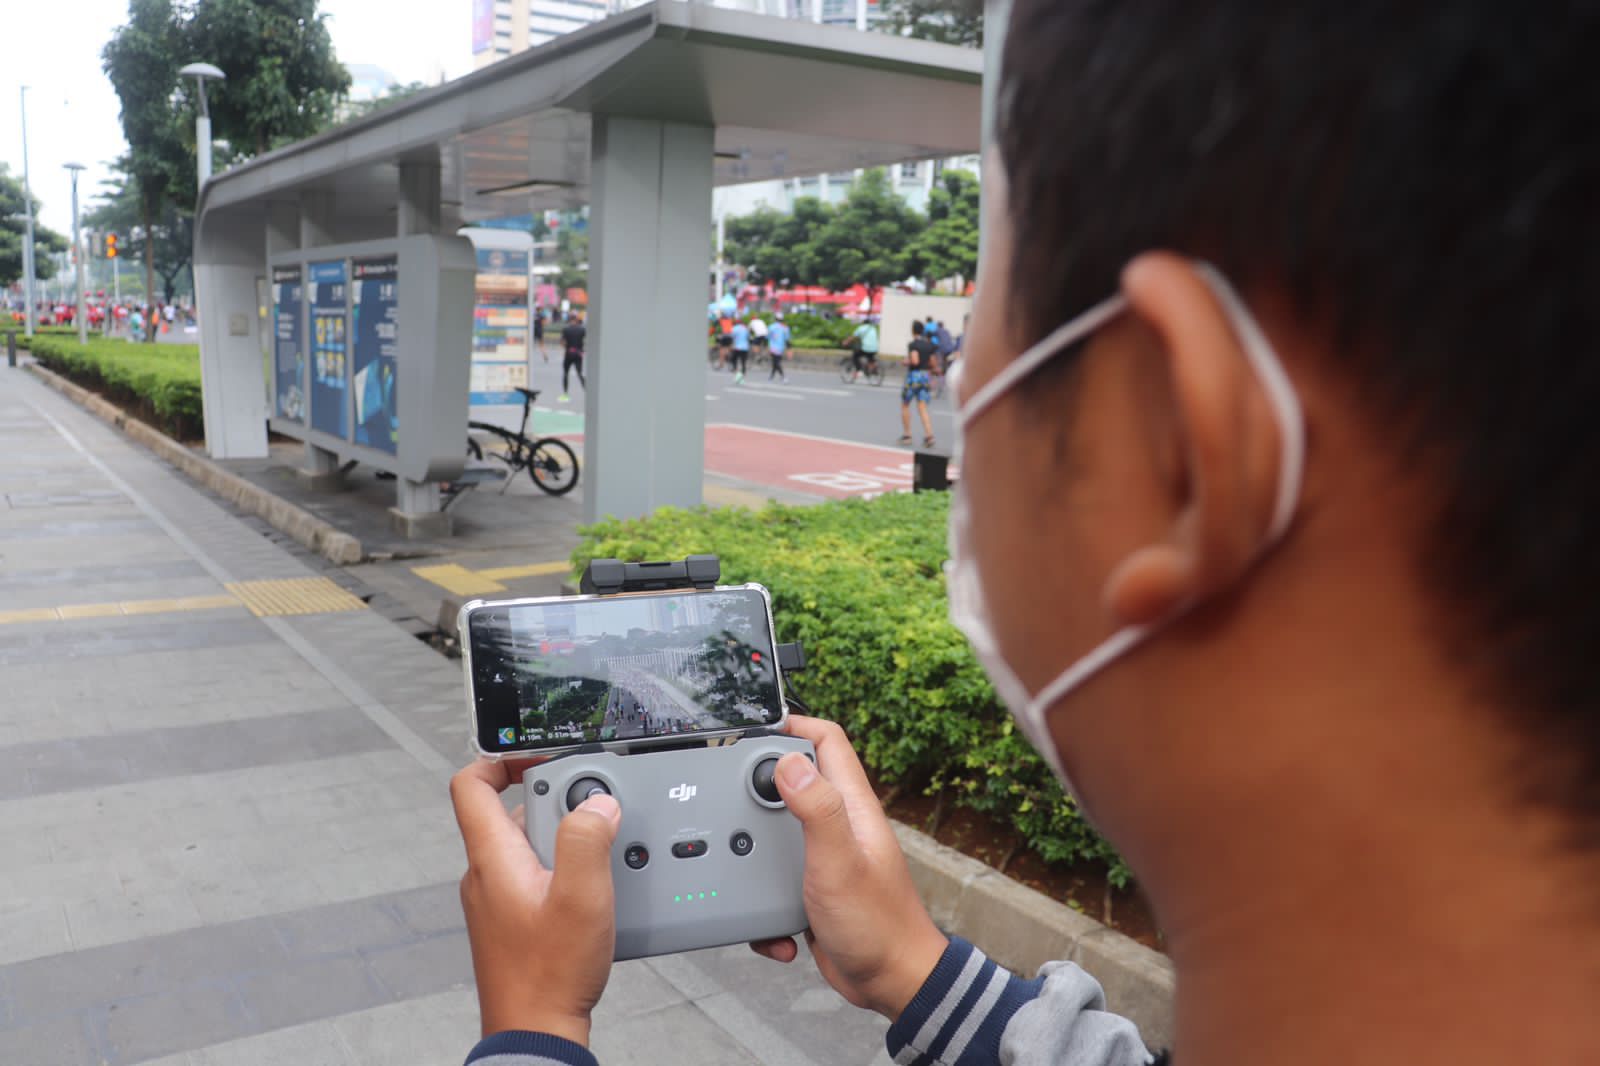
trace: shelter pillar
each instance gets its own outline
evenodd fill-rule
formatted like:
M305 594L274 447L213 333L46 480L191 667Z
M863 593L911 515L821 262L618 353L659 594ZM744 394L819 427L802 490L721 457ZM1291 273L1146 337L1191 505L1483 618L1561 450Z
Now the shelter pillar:
M664 505L689 507L701 503L704 455L704 315L712 240L713 128L705 126L596 114L592 125L590 275L584 474L586 519L640 516Z
M262 228L236 217L211 221L198 245L193 268L200 330L203 415L207 453L214 459L261 458L267 457L267 394L261 371L261 344L257 281L264 268Z
M399 192L397 208L397 236L433 235L440 231L442 199L439 160L435 157L430 159L402 160L399 167ZM390 513L391 525L410 539L448 536L452 529L450 515L441 509L442 499L438 483L434 481L416 482L399 475L396 479L396 502ZM470 351L471 336L461 337L462 351Z

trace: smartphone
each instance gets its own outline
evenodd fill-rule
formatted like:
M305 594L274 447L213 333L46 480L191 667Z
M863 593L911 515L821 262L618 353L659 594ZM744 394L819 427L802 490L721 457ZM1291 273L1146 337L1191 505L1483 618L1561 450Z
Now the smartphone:
M492 757L560 754L590 743L629 748L689 739L713 739L755 728L780 726L787 718L768 591L758 584L699 590L469 602L458 619L474 747L481 754Z

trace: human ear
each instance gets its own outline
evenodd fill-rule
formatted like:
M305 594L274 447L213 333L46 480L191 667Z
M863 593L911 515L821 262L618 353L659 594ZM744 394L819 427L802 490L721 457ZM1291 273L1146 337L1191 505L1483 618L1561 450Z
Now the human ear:
M1102 594L1109 610L1122 625L1147 625L1161 620L1179 608L1235 581L1252 563L1267 537L1278 492L1277 476L1283 443L1262 383L1221 301L1191 260L1164 251L1141 254L1124 269L1122 284L1129 312L1153 335L1170 387L1171 416L1177 428L1174 459L1180 475L1170 480L1171 517L1160 540L1135 549L1112 570Z

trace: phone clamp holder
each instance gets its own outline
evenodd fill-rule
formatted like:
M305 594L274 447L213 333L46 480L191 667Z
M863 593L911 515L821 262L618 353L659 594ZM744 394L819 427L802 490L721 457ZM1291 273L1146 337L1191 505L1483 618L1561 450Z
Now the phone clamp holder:
M713 554L694 554L681 560L656 562L627 562L611 558L591 560L581 576L579 592L588 595L606 595L679 589L712 590L721 578L720 558ZM807 663L801 642L776 644L775 651L779 668L785 674L803 672Z

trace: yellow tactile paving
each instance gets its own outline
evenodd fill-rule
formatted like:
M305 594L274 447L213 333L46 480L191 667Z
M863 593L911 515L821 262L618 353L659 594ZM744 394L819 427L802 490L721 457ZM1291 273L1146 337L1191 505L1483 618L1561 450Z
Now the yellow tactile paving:
M414 574L456 595L471 596L507 591L505 586L484 574L470 570L458 564L442 564L411 568Z
M511 580L519 578L570 572L571 564L564 561L545 563L484 569L476 572L478 576L493 581Z
M224 586L257 616L283 616L363 610L367 604L327 578L314 578L267 580L230 583Z
M164 599L82 604L0 611L0 625L22 623L89 619L240 607L245 605L232 595L219 594L210 596L198 596Z

